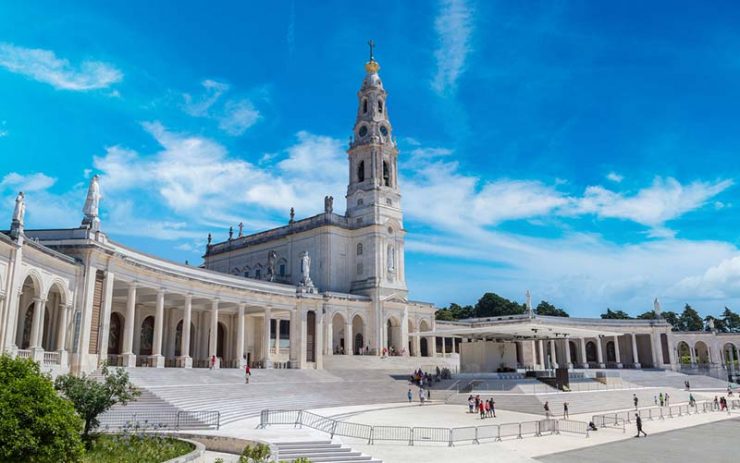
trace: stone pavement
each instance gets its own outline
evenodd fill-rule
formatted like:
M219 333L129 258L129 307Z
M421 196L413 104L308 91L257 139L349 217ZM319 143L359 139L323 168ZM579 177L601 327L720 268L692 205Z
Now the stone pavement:
M695 462L714 463L738 461L740 453L740 443L738 443L738 431L740 427L740 419L731 419L675 430L658 434L649 433L647 438L633 438L617 442L541 457L537 460L548 463L569 463L573 461L597 461L601 463L646 462L659 463L670 463ZM630 430L630 435L634 434L634 430ZM648 432L651 427L646 426Z

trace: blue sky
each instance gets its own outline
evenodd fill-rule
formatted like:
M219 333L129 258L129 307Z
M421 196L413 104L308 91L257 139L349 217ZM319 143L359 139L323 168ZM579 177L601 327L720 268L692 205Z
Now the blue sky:
M301 218L320 212L325 194L343 198L346 187L346 143L352 129L369 38L375 39L381 76L389 93L388 109L401 150L401 184L405 216L407 277L413 300L472 303L487 290L521 301L526 290L577 315L596 316L608 307L638 313L651 308L653 297L660 297L666 309L678 310L688 301L705 314L740 305L740 268L738 203L740 97L740 9L731 2L528 2L444 0L416 2L230 2L208 7L199 2L2 2L0 8L0 194L9 222L16 191L27 191L27 227L77 227L87 183L93 173L101 174L103 228L114 240L178 261L200 262L208 231L224 240L229 227L243 221L249 233L285 223L291 206Z

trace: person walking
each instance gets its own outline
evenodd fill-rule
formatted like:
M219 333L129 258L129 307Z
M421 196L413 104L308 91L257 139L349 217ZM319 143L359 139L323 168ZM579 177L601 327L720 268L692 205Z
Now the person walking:
M425 403L424 402L425 398L424 389L420 387L419 390L420 407L421 406Z
M664 405L664 397L662 391L659 395L659 403L662 408Z
M210 370L213 370L215 366L216 362L216 356L214 355L213 354L210 360Z
M491 411L493 418L496 418L495 407L495 402L492 397L490 400L490 405Z
M411 389L409 387L407 394L409 404L410 403L412 402L413 396Z
M646 437L647 437L647 435L642 428L642 421L640 416L637 412L635 415L635 419L637 428L637 434L633 437L639 438L641 433Z
M669 399L670 397L668 393L665 393L665 406L669 407Z
M480 418L483 419L485 418L485 406L484 401L480 401L478 406L479 408L479 410Z
M639 401L637 396L635 395L637 394L633 394L633 400L634 406L637 411L638 407L638 401Z
M431 388L428 388L427 391L427 400L430 401L431 401Z
M549 401L546 401L544 405L544 409L546 418L549 419L550 417L550 412Z
M251 370L248 364L246 364L245 367L245 378L246 384L249 384L249 382L251 374Z
M696 402L694 396L693 398L693 394L690 393L689 398L689 405L690 407L694 407L696 406Z
M563 405L563 418L568 420L569 416L568 402L564 402Z

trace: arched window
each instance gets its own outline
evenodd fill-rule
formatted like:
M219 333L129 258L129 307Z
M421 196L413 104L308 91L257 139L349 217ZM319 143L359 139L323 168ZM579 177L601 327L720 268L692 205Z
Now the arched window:
M281 263L279 267L279 276L284 278L286 269L286 265L285 263Z
M363 114L367 113L368 108L368 104L367 99L364 99L363 102Z
M362 198L361 198L357 200L357 206L361 206L364 205L364 202Z
M388 245L387 252L387 267L389 272L393 272L394 271L396 266L395 261L395 250L394 246L390 245Z
M383 113L383 102L382 100L378 100L378 111L379 113Z
M365 166L364 161L360 161L359 165L358 166L358 170L357 174L358 182L363 182L365 178Z
M389 166L387 161L383 161L383 181L385 186L390 186L390 171Z
M358 243L356 247L356 254L358 255L362 255L363 253L363 247L362 243Z

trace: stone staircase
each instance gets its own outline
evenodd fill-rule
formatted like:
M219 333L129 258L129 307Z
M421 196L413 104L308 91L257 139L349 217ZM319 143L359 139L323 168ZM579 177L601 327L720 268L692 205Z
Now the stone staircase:
M377 370L371 372L363 371L343 370L336 373L324 370L253 370L249 385L244 383L244 374L239 370L170 369L134 368L129 370L131 382L146 392L142 397L147 399L140 404L133 403L123 409L134 407L148 408L149 412L178 410L197 411L219 411L221 426L244 419L258 416L263 409L301 409L398 402L406 402L407 380L396 380L390 373Z
M684 382L689 381L692 389L726 389L728 382L724 380L702 375L688 375L678 372L667 370L634 370L626 369L620 371L620 375L623 380L638 385L646 387L672 387L678 389L684 389Z
M356 462L371 463L382 463L382 461L344 447L340 444L336 444L329 441L311 441L309 442L281 442L273 443L272 446L276 451L274 453L279 461L293 462L296 459L302 457L308 458L313 463L352 463Z

